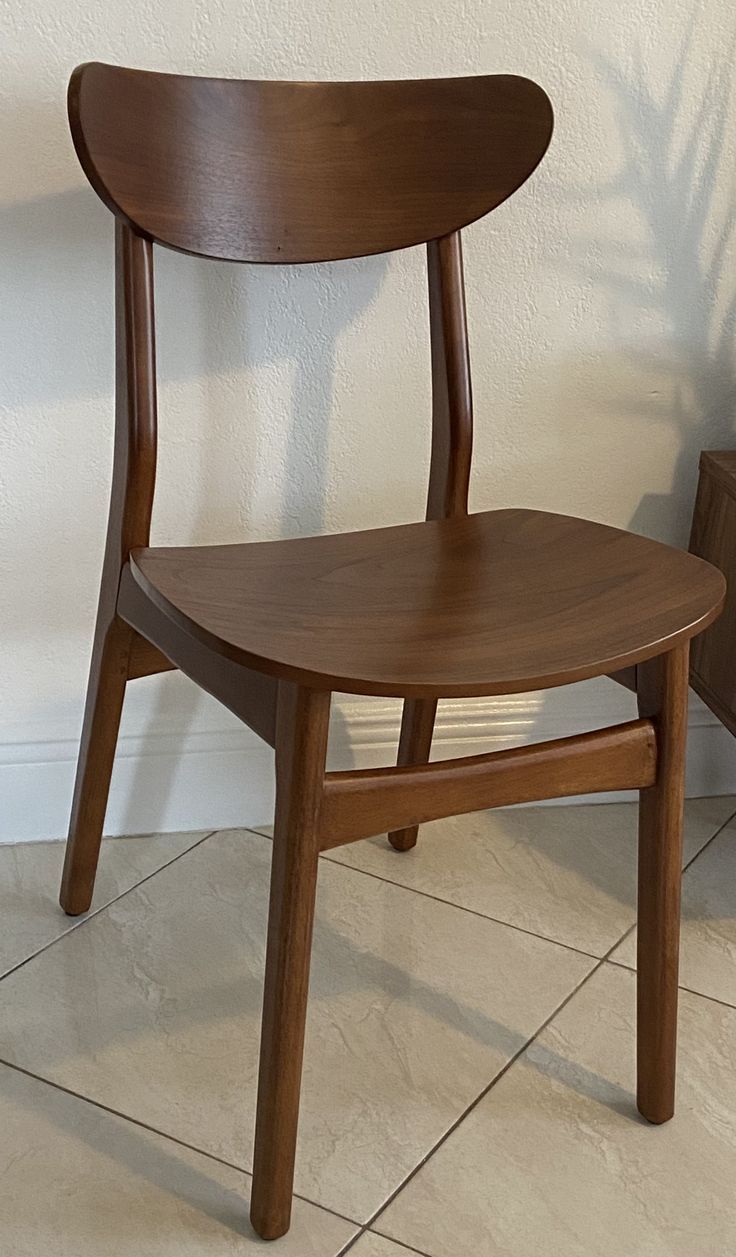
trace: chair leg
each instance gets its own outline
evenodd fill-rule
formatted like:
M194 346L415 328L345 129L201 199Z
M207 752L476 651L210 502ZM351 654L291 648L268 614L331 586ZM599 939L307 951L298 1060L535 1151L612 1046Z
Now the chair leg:
M115 618L110 622L98 622L91 663L69 830L60 895L61 906L68 915L75 916L88 911L92 899L127 676L132 630L121 620Z
M426 763L429 759L437 708L437 699L407 699L404 703L397 761L398 765L408 765ZM416 845L419 827L415 825L388 833L389 842L398 851L407 851Z
M652 1123L662 1123L673 1117L675 1089L683 813L688 691L688 644L639 666L637 684L640 715L653 718L657 736L657 779L654 785L640 792L639 825L637 1043L637 1102L640 1113Z
M252 1192L250 1216L255 1231L264 1239L276 1239L288 1230L290 1222L314 908L319 854L319 813L324 777L330 704L330 693L315 692L282 683L279 688L276 741L277 789L260 1058Z

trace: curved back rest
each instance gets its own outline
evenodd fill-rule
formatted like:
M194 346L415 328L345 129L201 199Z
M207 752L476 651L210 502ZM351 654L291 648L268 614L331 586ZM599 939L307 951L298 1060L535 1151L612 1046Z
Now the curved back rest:
M543 90L523 77L499 76L399 82L301 83L209 79L145 72L89 62L75 70L69 88L70 123L78 156L91 184L116 216L116 441L106 563L108 587L117 589L121 568L133 548L148 545L155 483L157 414L154 315L153 242L208 258L267 263L300 263L354 257L427 243L432 374L432 438L427 517L467 513L472 443L472 403L460 229L497 206L520 186L540 161L552 135L552 109Z
M74 71L69 88L70 123L77 153L89 181L110 209L146 238L188 253L243 262L298 263L352 257L398 249L450 234L492 210L522 185L544 155L552 132L552 110L544 91L531 81L513 75L388 82L326 83L223 80L140 71L91 62Z

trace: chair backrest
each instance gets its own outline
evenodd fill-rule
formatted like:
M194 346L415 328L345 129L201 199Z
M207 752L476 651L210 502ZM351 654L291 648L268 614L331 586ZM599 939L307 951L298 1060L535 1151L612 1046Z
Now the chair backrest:
M542 158L552 132L552 110L544 91L526 78L496 75L432 80L342 83L243 81L174 75L89 63L73 72L69 94L70 123L77 152L89 180L110 209L155 242L204 256L248 262L313 262L389 251L441 237L459 229L496 207L521 185Z
M427 513L431 518L467 512L472 438L472 406L460 229L495 208L523 183L543 157L552 133L552 108L543 90L524 77L494 76L393 82L311 83L224 80L145 72L91 62L76 69L68 86L70 126L81 165L95 190L116 216L116 443L107 553L113 582L132 548L148 545L156 469L156 387L152 243L202 256L243 262L296 263L336 260L427 243L432 363L432 448Z

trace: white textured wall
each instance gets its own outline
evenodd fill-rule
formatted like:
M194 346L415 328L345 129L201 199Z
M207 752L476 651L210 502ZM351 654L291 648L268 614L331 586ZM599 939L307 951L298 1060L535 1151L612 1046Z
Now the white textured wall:
M366 4L288 0L213 0L209 5L173 0L0 0L0 402L2 426L0 505L0 789L6 783L0 838L62 832L81 713L104 533L112 439L112 223L78 169L65 122L65 84L73 64L93 57L151 68L254 77L395 77L512 71L534 77L548 90L558 115L555 137L543 166L515 198L465 234L477 420L474 507L516 504L576 512L681 543L686 537L699 447L731 444L736 388L733 337L736 311L734 99L729 98L736 21L729 0L618 0L499 0L373 0ZM272 271L200 263L158 251L161 451L155 537L166 542L231 541L406 520L421 515L428 458L428 360L421 251L322 268ZM243 768L241 741L230 719L176 676L137 683L125 713L122 768L110 828L180 824L189 781L198 781L194 823L223 823L222 797L242 787L246 819L264 803ZM158 753L158 767L142 769L137 753L148 746ZM199 769L214 746L219 756L214 777ZM531 727L540 703L532 700L521 723Z

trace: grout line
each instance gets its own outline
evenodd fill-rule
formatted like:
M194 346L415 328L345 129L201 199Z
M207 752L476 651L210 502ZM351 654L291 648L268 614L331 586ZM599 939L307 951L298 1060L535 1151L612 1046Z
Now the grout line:
M721 824L702 846L683 866L682 877L723 831L736 817L736 811ZM636 920L622 935L615 946L611 951L617 949L637 928ZM636 964L630 965L620 960L612 959L610 963L633 972L637 971ZM736 1005L731 1005L714 997L702 995L707 999L714 999L714 1002L721 1003L728 1007L736 1007ZM677 988L697 995L703 994L680 984ZM608 956L603 958L607 960L611 954L610 950Z
M548 936L466 906L394 880L350 864L345 863L322 853L320 859L361 875L372 878L433 901L467 913L483 920L492 922L583 956L589 959L600 960L599 956L595 954Z
M433 1157L557 1016L608 961L613 952L636 928L635 924L629 927L601 957L477 911L324 855L320 857L328 862L397 887L558 946L597 962L464 1110L364 1224L296 1192L294 1197L359 1228L337 1255L343 1257L368 1233L372 1233L419 1257L428 1257L423 1252L377 1230L374 1225L426 1164ZM251 1171L163 1131L143 1121L90 1098L1 1057L0 1064L20 1074L216 1163L252 1177ZM72 925L61 934L1 975L0 982L117 902L223 830L213 830L148 875ZM736 816L736 809L683 867L683 875ZM728 1002L682 986L681 990L728 1008L734 1008ZM243 827L245 831L267 839L272 837L255 828ZM615 966L631 970L620 962L612 961Z
M690 868L723 831L736 817L736 811L720 825L697 852L683 865L682 874L683 879L685 874ZM637 928L636 920L621 936L615 945L604 959L617 966L631 971L636 972L636 965L631 965L617 959L609 960L612 951L617 949ZM707 999L714 998L716 1002L723 1003L730 1007L736 1007L727 1003L710 996L702 996ZM690 988L680 985L679 989L690 991ZM697 995L703 993L695 991L690 992Z
M337 1255L337 1257L343 1257L351 1251L362 1237L366 1234L366 1226L361 1226L360 1230L346 1242Z
M385 1213L396 1198L472 1112L492 1090L504 1075L539 1037L551 1022L608 961L613 952L636 927L636 922L626 930L597 962L591 970L505 1065L476 1098L455 1121L367 1222L365 1230L369 1229L389 1240L393 1238L375 1229L375 1222ZM735 811L716 830L707 841L683 868L683 875L694 861L736 816ZM629 968L614 961L616 967ZM727 1007L732 1007L723 1001L715 1000ZM690 992L697 995L701 993ZM711 997L701 996L706 999Z
M212 830L147 875L100 906L76 918L65 916L64 920L71 923L52 939L0 975L0 982L15 973L35 958L39 956L129 894L143 885L164 870L197 848L220 831Z
M695 989L681 983L678 983L678 991L687 993L704 1000L732 1010L736 1010L736 1004L721 998ZM637 970L634 965L627 964L621 961L608 959L606 963L610 964L627 972L636 976Z
M430 1257L422 1250L420 1250L404 1242L393 1239L393 1237L385 1236L376 1231L370 1231L366 1224L356 1236L352 1237L345 1247L340 1252L336 1257L343 1257L354 1248L357 1243L365 1236L372 1234L384 1239L396 1247L399 1251L417 1255L417 1257Z
M601 965L606 957L601 959L584 952L577 953L597 961L590 973L578 984L512 1058L508 1061L491 1082L467 1108L388 1198L374 1213L367 1222L361 1223L301 1194L294 1192L295 1197L340 1219L359 1229L340 1252L339 1257L346 1255L368 1231L373 1221L381 1215L395 1197L457 1127L541 1032L551 1020L566 1004ZM141 1120L73 1090L4 1058L0 1056L0 1064L20 1074L128 1123L233 1170L251 1176L251 1172L242 1166L211 1153L163 1131ZM190 847L95 911L87 915L59 936L4 974L0 980L21 968L32 959L46 951L56 943L124 897L199 846L223 830L213 830L205 835ZM411 888L399 887L445 904L448 902L419 891L413 892ZM244 827L247 832L267 839L271 836ZM484 919L496 921L472 910L460 908ZM544 938L512 925L511 928L535 937ZM399 1246L425 1257L419 1250L400 1244ZM341 863L340 867L359 873L363 871ZM369 872L363 875L382 881L387 881ZM336 860L327 860L332 864L340 864ZM566 947L576 953L578 949ZM458 905L447 904L453 908ZM390 1240L392 1237L380 1236ZM564 948L568 945L558 944ZM508 923L496 922L503 925ZM552 942L557 940L544 940Z
M385 876L342 861L331 855L320 853L320 859L419 895L470 914L553 944L580 955L597 960L606 959L617 946L621 944L636 926L636 922L625 930L615 943L603 957L552 937L482 912ZM682 868L682 876L730 823L736 816L735 810L714 832ZM271 840L271 835L258 830L252 830L256 833ZM620 965L621 961L612 962Z
M714 832L703 845L686 863L683 867L683 876L691 866L706 850L731 822L736 816L736 811L726 819Z
M502 1078L539 1037L549 1025L601 968L607 961L609 956L621 940L619 938L616 942L561 1002L529 1038L505 1064L489 1083L451 1125L366 1223L366 1230L371 1229L384 1238L392 1240L391 1235L385 1235L375 1228L376 1222L425 1165L439 1150L465 1120L479 1105Z
M418 1257L428 1257L427 1254L411 1245L396 1240L392 1237L382 1236L380 1232L369 1232L386 1239L391 1243L395 1245L399 1248L413 1254L418 1254Z
M728 1001L712 995L708 995L687 986L681 985L678 988L679 990L693 995L699 998L707 1001L732 1010L736 1010L736 1005Z
M521 933L555 945L590 959L601 959L596 953L588 952L575 946L496 917L404 883L340 860L321 851L319 858L323 861L398 888L491 922L507 927ZM257 829L247 831L272 841L272 835Z
M142 1120L82 1094L62 1084L49 1079L5 1058L0 1057L0 1066L4 1066L36 1082L49 1087L85 1104L214 1162L242 1174L252 1180L252 1170L201 1148L162 1130ZM293 1197L354 1226L364 1229L366 1225L295 1191Z
M401 1250L405 1250L412 1254L418 1254L418 1257L428 1257L424 1250L420 1250L409 1244L394 1239L393 1237L380 1235L382 1233L375 1231L370 1233L366 1227L366 1233L374 1234L389 1241L390 1243L395 1245Z
M636 972L637 968L636 964L632 966L620 960L610 959L613 951L617 949L621 945L636 931L638 922L636 920L622 935L618 941L605 958L607 962L621 968Z
M636 926L631 927L622 934L612 949L602 958L593 953L551 937L443 898L375 873L344 862L323 853L319 857L328 862L397 887L429 899L555 945L587 958L598 960L604 959L621 943ZM1 982L86 923L192 851L209 839L221 832L232 832L228 829L215 829L207 833L195 843L125 890L96 909L84 915L43 946L0 975ZM700 855L704 852L736 816L736 809L733 814L729 815L704 844L683 867L683 875ZM243 826L242 831L272 841L272 836L258 828ZM629 967L613 961L621 967Z

